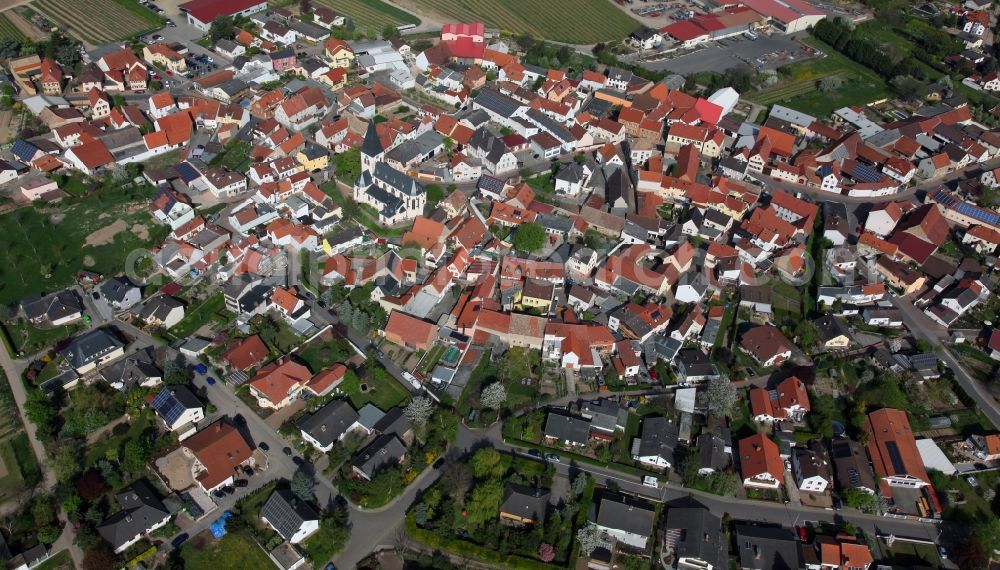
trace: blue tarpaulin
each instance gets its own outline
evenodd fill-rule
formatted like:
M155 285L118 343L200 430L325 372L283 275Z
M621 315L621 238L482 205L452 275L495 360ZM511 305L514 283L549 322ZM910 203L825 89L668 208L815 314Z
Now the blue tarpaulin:
M228 519L232 517L232 513L226 510L221 517L213 522L210 526L210 530L214 538L218 539L226 535L227 532L225 526Z

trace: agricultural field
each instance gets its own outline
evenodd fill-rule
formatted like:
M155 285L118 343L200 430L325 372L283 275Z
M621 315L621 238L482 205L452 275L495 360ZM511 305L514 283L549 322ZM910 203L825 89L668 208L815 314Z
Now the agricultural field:
M762 105L781 104L822 119L828 117L835 109L846 106L862 105L889 96L889 89L883 80L874 72L838 53L833 48L814 38L807 38L806 41L824 53L826 57L788 65L779 69L780 83L749 94L747 98ZM819 83L826 77L836 77L840 79L840 87L828 92L819 91Z
M575 44L589 44L621 39L642 25L607 0L551 0L544 2L527 0L412 0L417 6L447 17L449 21L483 21L489 26L514 34L529 34L537 38Z
M151 186L133 187L109 180L106 186L96 186L90 195L81 198L86 184L76 178L60 184L71 196L55 206L38 207L28 206L0 216L0 226L6 228L6 246L0 254L0 304L13 305L31 294L55 291L72 283L76 272L81 269L88 269L105 274L116 274L124 269L130 253L161 242L170 228L153 222L146 206L153 193Z
M82 41L97 45L136 36L160 28L163 23L162 19L146 8L133 0L36 0L30 4L32 8L43 14L61 28Z
M22 43L25 37L18 27L11 22L5 14L0 13L0 38L10 38Z
M380 31L388 24L395 25L409 24L420 25L420 19L407 12L379 0L319 0L320 2L329 6L353 20L356 26L360 29L371 25Z

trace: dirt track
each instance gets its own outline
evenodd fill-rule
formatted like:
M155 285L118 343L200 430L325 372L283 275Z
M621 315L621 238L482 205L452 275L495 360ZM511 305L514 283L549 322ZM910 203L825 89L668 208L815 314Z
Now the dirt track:
M35 41L45 39L45 34L23 17L15 10L8 10L2 13L27 37ZM4 3L4 0L0 0L0 4Z

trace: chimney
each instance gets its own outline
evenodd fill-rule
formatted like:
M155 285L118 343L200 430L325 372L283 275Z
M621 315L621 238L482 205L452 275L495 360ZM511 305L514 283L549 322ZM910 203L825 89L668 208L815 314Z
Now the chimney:
M322 424L320 428L322 432L328 431L327 430L327 426L324 422L324 424Z

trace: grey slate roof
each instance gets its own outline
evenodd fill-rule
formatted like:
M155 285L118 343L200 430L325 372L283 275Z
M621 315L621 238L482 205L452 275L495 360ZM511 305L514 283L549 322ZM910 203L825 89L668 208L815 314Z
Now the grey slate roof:
M162 378L162 373L156 365L154 347L147 347L146 349L140 350L101 369L100 373L103 379L110 384L120 383L124 389L136 384L140 384L150 379L157 378Z
M478 96L473 101L475 104L501 116L508 117L513 116L515 112L524 105L496 90L487 88L482 90Z
M293 494L290 490L280 489L274 491L261 509L260 516L266 519L275 530L286 540L290 540L306 521L319 521L319 515L313 507Z
M378 437L368 446L357 454L352 461L353 466L370 477L374 475L382 468L398 464L405 456L406 448L397 436L390 434L383 434Z
M675 463L674 455L677 444L679 430L676 424L663 417L648 417L643 420L641 436L638 440L638 444L632 451L632 455L642 457L657 456L673 464Z
M736 528L736 540L740 561L740 566L745 569L756 570L796 570L804 566L801 544L788 528L760 527L739 524Z
M36 320L43 316L52 322L73 314L82 312L84 308L82 301L73 290L64 290L43 297L23 302L22 307L28 320Z
M116 549L120 547L138 535L144 533L170 516L169 512L145 480L138 480L114 497L122 509L103 522L97 529L100 535Z
M295 424L299 429L307 433L314 439L325 447L337 441L358 419L358 414L346 400L333 400L310 415L304 416Z
M606 528L624 531L641 536L650 537L653 533L655 512L652 507L644 502L623 498L619 500L604 496L597 507L597 515L595 521L598 525Z
M375 157L380 155L384 152L384 148L377 134L375 122L369 122L361 149L361 153L368 156Z
M540 523L545 520L549 496L549 492L518 485L508 484L505 489L503 501L501 505L500 512L527 518Z
M544 431L545 436L557 439L560 441L568 441L579 444L585 444L589 439L590 422L579 418L551 412L547 416Z
M409 418L407 418L402 408L395 406L387 411L373 426L374 431L380 434L394 434L400 437L411 429L411 424Z
M692 558L704 561L716 568L726 568L727 546L725 541L720 518L714 515L707 508L690 507L668 508L666 527L667 541L672 544L677 558Z
M426 193L425 189L422 185L406 175L383 162L380 162L376 164L373 174L374 178L383 182L405 195L412 196L418 196Z
M74 368L80 368L119 348L123 348L125 344L108 328L99 328L87 332L73 339L67 347L61 353Z
M138 287L130 282L126 277L112 277L106 281L100 286L100 290L103 295L110 300L117 303L121 303L125 298L129 291Z

